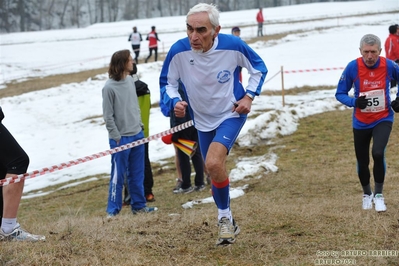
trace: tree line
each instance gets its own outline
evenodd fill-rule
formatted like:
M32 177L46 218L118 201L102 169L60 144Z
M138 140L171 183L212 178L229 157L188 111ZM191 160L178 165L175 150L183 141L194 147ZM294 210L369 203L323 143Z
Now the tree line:
M341 2L338 0L235 0L126 0L121 1L119 0L0 0L0 32L4 33L49 30L54 29L81 28L97 23L151 18L155 17L178 16L185 15L191 7L200 2L213 3L217 5L220 11L230 11L281 6L290 5L319 2Z

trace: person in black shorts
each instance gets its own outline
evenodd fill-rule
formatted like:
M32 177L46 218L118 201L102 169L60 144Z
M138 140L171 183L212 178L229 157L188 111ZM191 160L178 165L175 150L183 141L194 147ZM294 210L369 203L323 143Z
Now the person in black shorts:
M17 221L17 214L23 191L24 185L24 180L19 181L21 182L13 183L0 187L0 216L1 220L0 237L0 241L41 241L45 240L45 236L31 234L22 229ZM11 177L26 173L29 165L29 157L3 124L4 114L0 106L0 179L10 178Z

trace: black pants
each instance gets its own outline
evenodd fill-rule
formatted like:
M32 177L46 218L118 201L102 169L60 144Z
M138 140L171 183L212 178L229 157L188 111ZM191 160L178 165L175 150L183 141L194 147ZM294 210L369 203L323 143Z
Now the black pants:
M182 176L182 180L183 180L181 188L186 189L190 187L191 185L191 168L190 157L183 152L179 148L178 151L179 164ZM195 152L195 153L191 158L191 160L193 164L195 172L195 177L194 182L195 186L199 186L204 185L204 165L202 155L200 151L200 148L198 147Z
M7 173L16 174L18 175L26 173L29 165L29 157L7 129L1 122L0 125L0 180L5 178ZM3 200L2 187L0 187L0 219L2 218L3 212ZM0 222L1 225L1 219Z
M145 195L152 194L152 188L154 183L153 178L153 174L151 164L149 158L149 143L145 143L145 160L144 179L144 191Z
M263 36L263 23L258 23L258 29L257 36L260 37L258 36Z
M132 45L132 49L135 54L135 60L136 64L138 64L138 60L140 52L140 45Z
M157 60L157 52L158 48L156 47L152 47L154 48L149 48L149 54L145 61L147 63L149 58L152 56L152 51L154 51L155 59L156 62Z
M378 183L384 183L385 175L386 171L385 158L385 150L389 139L390 133L392 129L392 122L386 122L382 122L376 125L374 128L362 130L353 129L355 153L357 158L358 176L360 180L362 186L366 186L370 184L370 172L369 168L370 158L369 154L371 139L373 139L373 143L371 152L374 163L373 169L374 181Z

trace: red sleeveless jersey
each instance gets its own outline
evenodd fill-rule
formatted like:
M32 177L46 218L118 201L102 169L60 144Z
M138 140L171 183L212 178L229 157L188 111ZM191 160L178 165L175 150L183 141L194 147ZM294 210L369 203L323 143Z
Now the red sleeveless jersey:
M387 102L388 100L388 95L386 95L386 81L387 71L386 60L384 57L380 57L380 65L374 69L368 68L364 63L361 57L357 59L358 70L359 88L359 97L365 95L368 100L368 106L364 109L356 108L355 115L358 120L363 123L369 124L386 117L389 115L389 111Z

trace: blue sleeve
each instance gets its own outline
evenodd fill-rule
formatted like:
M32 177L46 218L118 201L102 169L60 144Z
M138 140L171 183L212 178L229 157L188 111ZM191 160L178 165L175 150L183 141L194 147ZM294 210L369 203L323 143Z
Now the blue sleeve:
M175 54L176 48L176 44L171 47L164 61L163 67L162 67L159 80L160 90L160 105L162 113L166 116L169 117L171 112L178 101L180 101L180 98L176 97L174 98L170 98L166 91L166 86L169 85L168 82L168 76L170 64L173 57L176 53ZM177 86L176 91L179 90Z
M262 73L259 82L258 80L258 85L256 86L256 90L254 93L251 91L246 90L248 94L249 93L253 95L254 96L259 96L261 92L268 70L262 58L251 48L247 45L244 46L246 46L243 53L249 60L253 68L261 73Z
M356 60L353 60L353 61L349 63L343 72L339 81L338 84L335 96L338 101L345 105L349 107L355 107L356 98L358 97L359 92L357 88L357 86L354 86L356 81L358 70ZM348 94L351 89L352 89L353 85L355 89L354 94L355 97L350 97Z
M397 91L398 89L396 96L399 97L399 65L393 61L386 59L388 68L389 78L390 78L397 81Z

